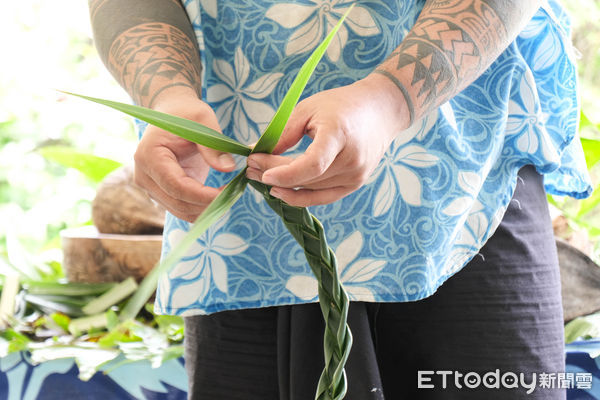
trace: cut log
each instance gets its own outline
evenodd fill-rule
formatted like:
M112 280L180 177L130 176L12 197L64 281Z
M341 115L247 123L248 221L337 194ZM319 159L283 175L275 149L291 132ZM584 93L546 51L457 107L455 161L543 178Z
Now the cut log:
M161 233L164 225L165 209L153 201L144 190L135 184L133 166L124 166L109 174L98 187L95 199L92 204L92 220L99 231L103 233L118 234L157 234Z
M569 321L577 317L593 313L600 310L600 267L585 254L573 246L560 239L556 240L557 245L561 279L563 304L564 320Z
M61 233L63 254L63 269L68 280L72 282L119 282L130 276L134 277L139 283L160 259L162 235L126 235L101 233L93 226L86 227L63 230Z

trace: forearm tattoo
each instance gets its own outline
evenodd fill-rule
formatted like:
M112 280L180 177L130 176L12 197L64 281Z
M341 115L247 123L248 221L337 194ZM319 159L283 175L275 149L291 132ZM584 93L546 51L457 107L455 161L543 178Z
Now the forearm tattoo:
M177 86L188 87L194 91L199 98L201 94L201 66L197 46L191 26L183 9L177 0L130 0L126 2L119 0L90 0L90 12L96 45L101 57L112 74L131 96L136 103L143 106L152 107L156 98L165 90Z
M465 87L483 72L509 43L516 34L511 32L518 28L520 18L515 18L506 8L519 12L519 6L510 1L456 0L427 1L415 25L400 45L375 72L384 75L397 85L405 98L412 123L430 110L446 101Z

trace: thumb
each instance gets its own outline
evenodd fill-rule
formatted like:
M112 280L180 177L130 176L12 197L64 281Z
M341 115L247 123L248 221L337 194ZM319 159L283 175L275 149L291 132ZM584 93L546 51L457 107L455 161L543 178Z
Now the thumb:
M222 172L229 172L235 169L236 165L235 160L231 154L224 152L219 151L203 146L198 145L199 151L202 155L207 164L212 168Z
M293 111L284 128L281 136L272 153L275 154L281 154L296 144L301 140L305 133L308 117L307 113L303 111L302 103L300 103Z

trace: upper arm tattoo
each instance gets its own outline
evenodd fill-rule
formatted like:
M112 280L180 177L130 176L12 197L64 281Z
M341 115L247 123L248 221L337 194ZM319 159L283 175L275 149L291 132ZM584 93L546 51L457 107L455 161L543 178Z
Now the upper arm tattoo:
M96 46L101 57L113 75L138 104L151 107L156 97L165 89L175 86L185 86L194 90L200 98L201 88L201 65L197 44L193 30L181 3L177 0L90 0L89 5Z
M154 98L164 90L174 86L186 86L195 90L200 98L200 91L201 73L197 46L184 33L172 26L159 23L148 23L131 28L119 35L110 48L108 60L108 66L111 71L128 92L133 95L136 103L147 106L152 106Z
M440 105L454 95L482 73L508 44L510 39L511 22L506 21L507 17L490 5L495 2L496 8L505 7L511 1L458 0L428 1L415 25L400 45L380 67L375 71L388 77L399 87L406 100L412 122L434 107Z

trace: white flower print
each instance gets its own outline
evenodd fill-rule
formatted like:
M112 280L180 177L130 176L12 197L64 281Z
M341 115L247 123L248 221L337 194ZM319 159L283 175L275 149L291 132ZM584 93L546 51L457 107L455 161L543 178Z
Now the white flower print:
M536 89L536 85L533 77L531 71L527 71L521 80L519 94L520 92L521 102L517 102L511 99L509 103L507 124L506 125L506 136L515 135L519 136L515 145L519 151L530 154L535 154L540 146L544 158L548 161L553 162L559 162L560 157L554 148L551 144L551 140L545 127L546 119L541 110L539 104L539 100Z
M289 39L285 49L286 55L299 54L310 51L316 47L327 33L334 27L343 14L347 11L350 6L347 0L313 0L311 5L303 5L292 3L281 3L274 5L267 11L266 16L288 29L297 28ZM339 59L342 49L348 40L348 31L346 26L360 36L372 36L381 32L370 13L366 8L357 5L351 12L326 51L327 55L331 61L335 62Z
M438 113L434 111L408 130L401 132L393 142L375 171L369 179L369 183L374 182L383 174L383 180L377 191L373 206L373 216L379 216L387 212L396 198L398 191L406 203L415 206L421 206L422 183L417 174L411 168L423 168L435 165L439 160L438 156L428 153L426 149L411 142L414 138L423 139L427 133L431 130L437 119Z
M261 132L266 128L275 111L269 104L255 100L263 99L270 95L283 75L282 73L268 73L249 83L247 82L250 72L250 64L239 46L235 52L234 63L233 67L223 59L214 59L213 64L214 73L220 78L223 83L213 85L207 89L207 100L212 103L221 103L216 110L217 115L221 128L225 129L230 123L233 117L233 127L236 138L245 143L252 143L258 140L258 133L250 124L255 123Z
M213 18L217 18L217 0L200 0L200 3L208 15L212 17Z
M362 249L364 240L362 234L357 231L342 241L335 251L338 262L338 271L340 276L340 280L347 292L350 300L359 301L375 301L373 293L363 284L372 279L384 268L387 262L384 260L378 260L369 258L365 259L356 259ZM286 282L286 288L296 296L304 300L314 300L318 295L318 282L314 276L300 275L294 275Z
M476 200L466 219L465 224L461 226L455 241L453 249L448 257L444 268L441 273L444 275L450 275L455 273L480 250L483 245L486 238L491 236L496 230L500 224L506 211L506 207L500 207L489 220L485 213L490 211L478 200Z
M534 71L541 71L555 64L563 53L564 49L555 44L562 42L561 34L566 36L564 42L568 47L570 40L564 32L548 29L548 24L547 17L534 16L526 26L519 34L519 38L526 41L536 40L536 49L532 67ZM560 22L557 21L551 8L542 5L549 17L555 20L553 25L560 28Z
M468 171L458 171L458 185L463 191L462 195L455 198L441 211L450 216L458 216L463 214L473 206L474 200L480 190L482 182L481 178L477 173Z
M170 303L170 308L184 308L205 297L208 293L212 282L222 292L227 293L228 289L227 278L227 265L221 256L232 256L242 253L248 248L248 244L239 236L228 233L217 233L228 221L229 213L216 223L202 236L196 242L188 251L182 262L178 263L168 274L168 278L172 281L178 281ZM167 239L171 248L181 241L186 232L180 229L174 229L168 235Z

